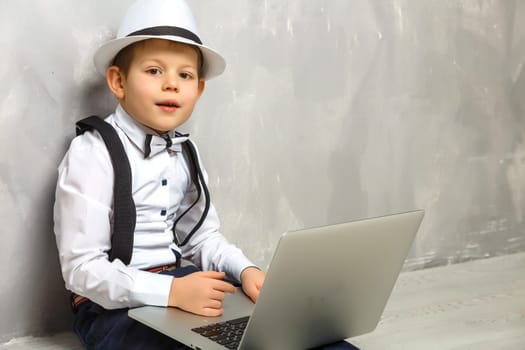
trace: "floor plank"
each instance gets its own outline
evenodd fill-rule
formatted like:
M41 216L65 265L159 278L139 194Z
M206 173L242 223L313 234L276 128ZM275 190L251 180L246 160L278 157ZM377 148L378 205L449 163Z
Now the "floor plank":
M498 349L525 350L525 253L510 255L401 274L378 327L374 332L349 340L364 350L457 349L493 350Z
M51 336L43 337L23 337L14 339L6 343L0 345L0 350L27 350L31 349L40 350L79 350L83 349L77 337L71 332L63 332Z

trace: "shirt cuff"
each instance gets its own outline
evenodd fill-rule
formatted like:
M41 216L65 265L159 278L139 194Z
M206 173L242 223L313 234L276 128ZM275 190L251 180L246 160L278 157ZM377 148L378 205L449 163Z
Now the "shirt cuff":
M135 282L133 290L130 294L130 303L133 307L147 305L167 307L168 305L169 295L173 278L172 276L160 274L137 270L135 277Z
M247 268L252 267L258 268L259 270L259 267L257 266L242 254L238 254L240 255L233 259L234 261L226 266L225 271L227 274L234 278L239 282L241 281L241 275L243 271Z

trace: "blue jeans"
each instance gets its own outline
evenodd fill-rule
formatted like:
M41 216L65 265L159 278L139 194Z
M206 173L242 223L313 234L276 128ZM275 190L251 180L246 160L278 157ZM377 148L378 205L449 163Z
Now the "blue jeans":
M74 331L79 337L85 348L89 350L185 350L190 348L159 332L127 316L128 309L107 310L97 304L90 301L86 301L78 306L77 310L74 311ZM346 342L342 341L336 343L316 348L315 350L360 350ZM188 274L199 271L195 266L188 266L169 271L165 271L161 272L177 277L182 277Z

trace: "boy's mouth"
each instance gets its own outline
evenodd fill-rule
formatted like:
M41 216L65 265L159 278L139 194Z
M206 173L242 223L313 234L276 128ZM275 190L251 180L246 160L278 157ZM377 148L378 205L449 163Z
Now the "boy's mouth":
M168 112L172 112L179 108L180 108L180 106L177 102L173 101L163 101L155 104L163 110Z

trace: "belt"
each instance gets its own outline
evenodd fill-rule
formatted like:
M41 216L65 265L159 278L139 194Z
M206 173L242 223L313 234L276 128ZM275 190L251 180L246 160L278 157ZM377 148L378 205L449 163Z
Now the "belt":
M89 299L85 297L75 293L71 293L71 303L74 311L75 310L79 307L78 306L85 302L89 301ZM172 271L176 269L176 264L171 264L173 265L165 265L159 266L149 269L143 270L145 271L153 273L159 273L163 271Z

